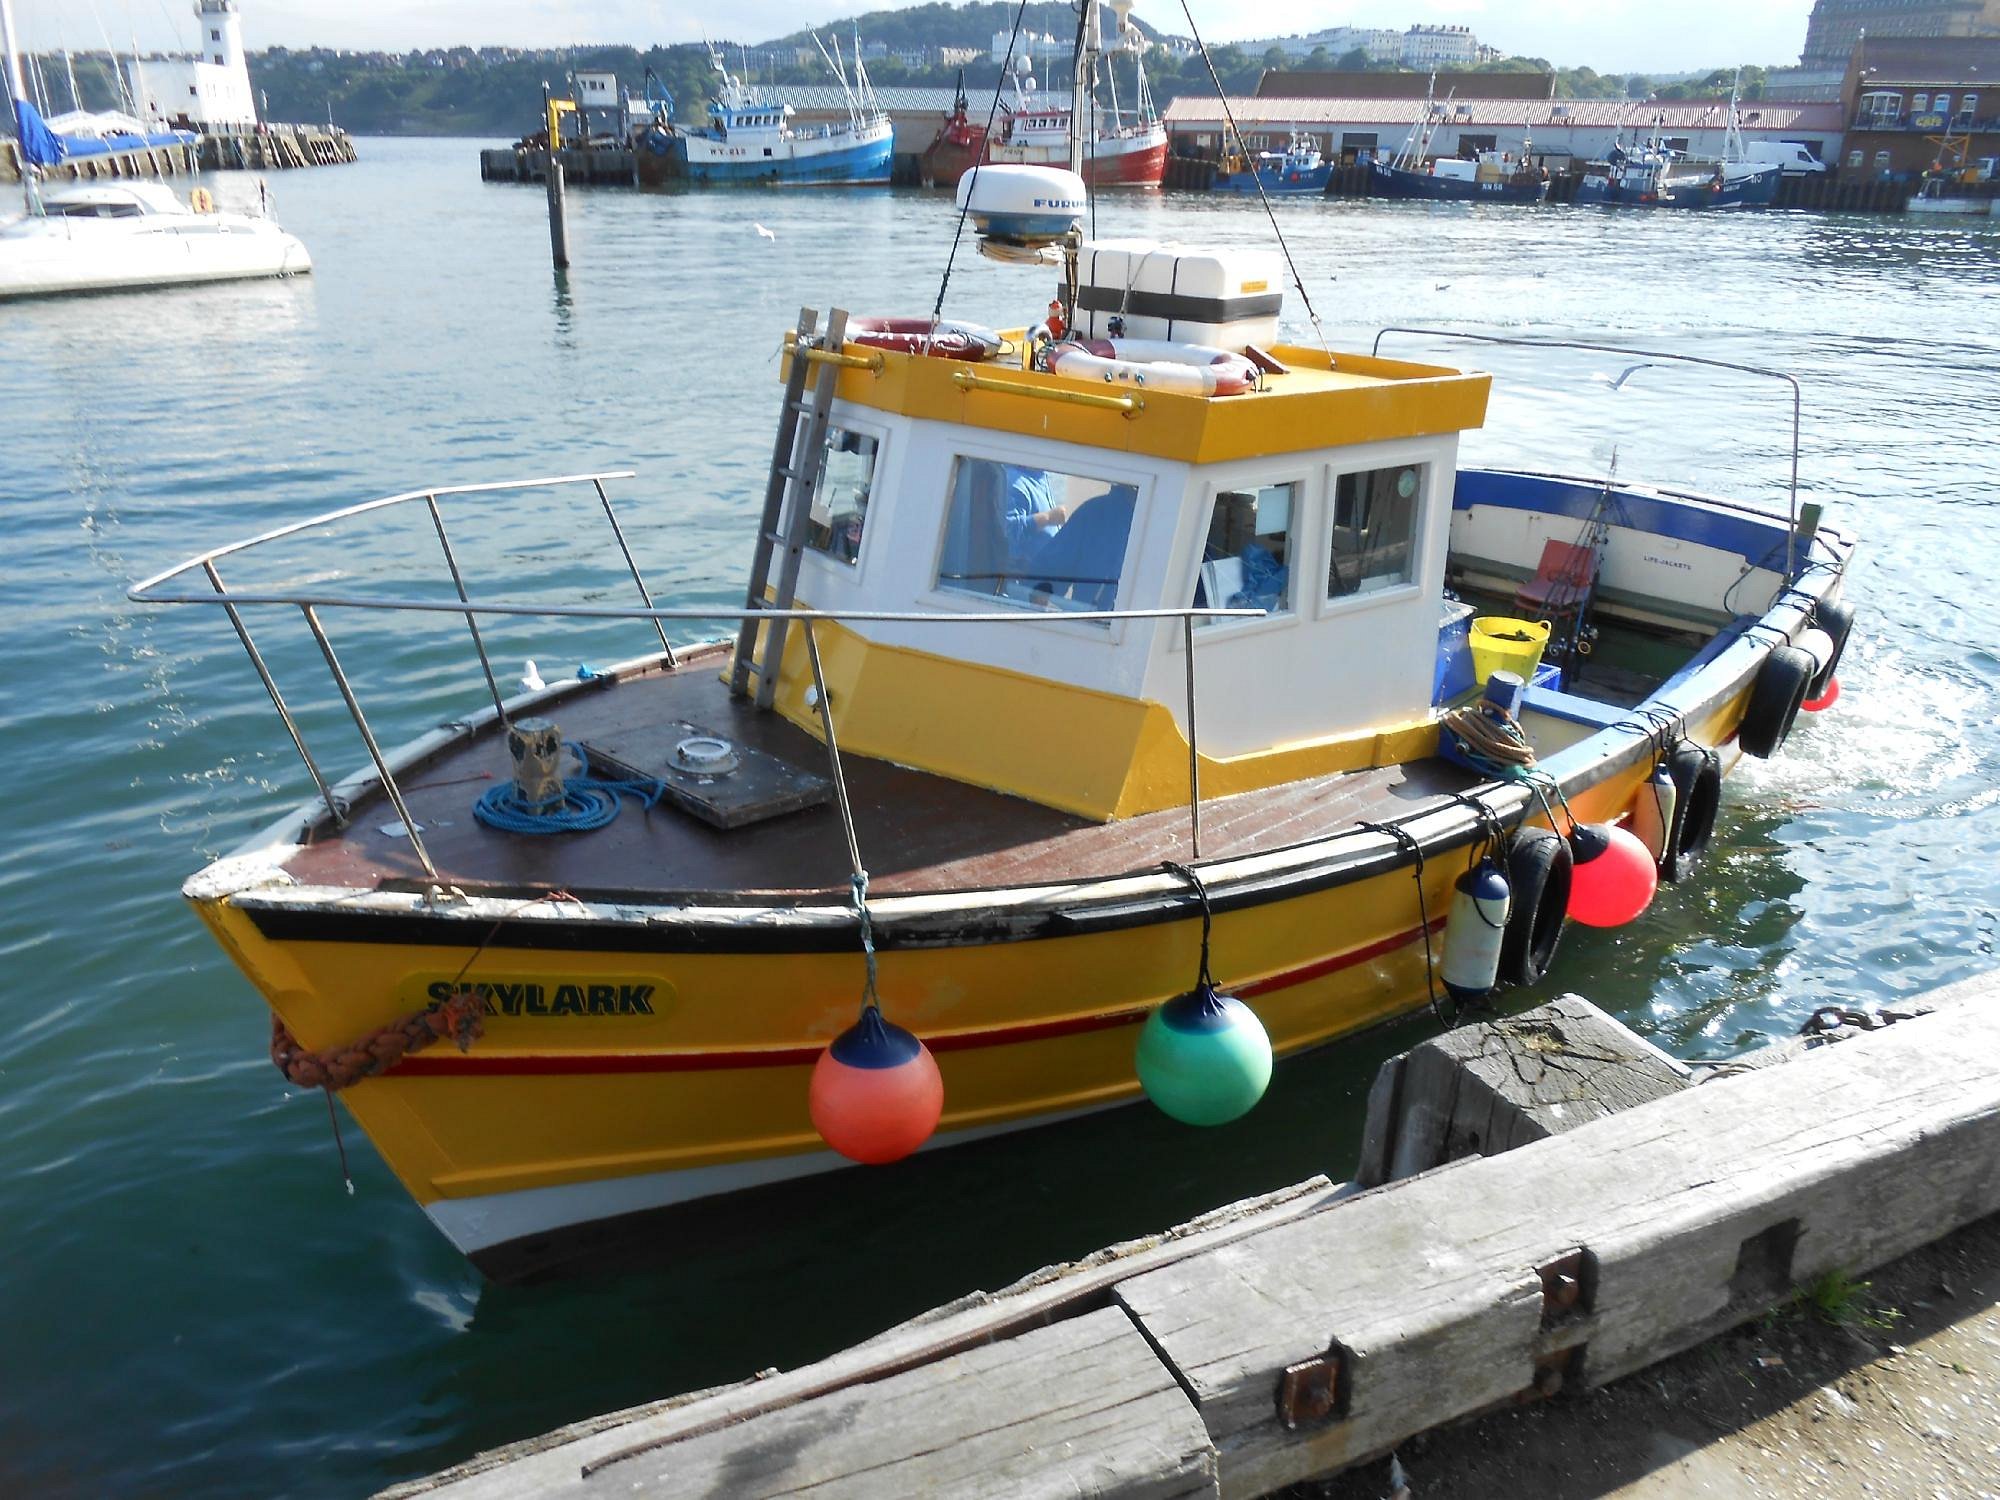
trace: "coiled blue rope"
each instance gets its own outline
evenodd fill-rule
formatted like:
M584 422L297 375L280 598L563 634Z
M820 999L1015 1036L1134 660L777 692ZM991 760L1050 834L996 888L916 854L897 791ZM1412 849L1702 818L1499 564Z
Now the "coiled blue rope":
M565 748L577 757L579 774L564 781L561 797L537 805L526 801L511 782L491 787L476 800L473 811L478 821L495 830L534 835L591 831L608 825L618 814L623 796L635 797L648 810L658 803L665 784L653 779L603 779L591 777L587 752L579 742L565 742Z

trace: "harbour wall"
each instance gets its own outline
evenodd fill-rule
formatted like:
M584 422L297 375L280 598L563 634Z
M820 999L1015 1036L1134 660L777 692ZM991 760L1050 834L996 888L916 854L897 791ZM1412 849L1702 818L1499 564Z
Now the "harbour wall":
M1874 1018L1837 1014L1838 1045L1779 1044L1693 1087L1686 1069L1575 997L1442 1036L1386 1064L1377 1079L1356 1183L1317 1178L942 1308L812 1365L577 1424L385 1493L453 1497L849 1493L1081 1493L1248 1498L1375 1459L1416 1434L1470 1415L1585 1392L1763 1315L1818 1279L1863 1273L2000 1209L2000 974L1916 997L1930 1010L1873 1030Z
M1792 176L1781 179L1774 207L1830 212L1903 213L1914 188L1909 183L1877 178L1850 179L1832 173ZM1169 158L1165 187L1204 191L1213 187L1218 164L1209 158L1178 156ZM1373 196L1370 170L1365 164L1335 165L1326 190L1329 196L1358 197ZM1580 171L1557 172L1550 180L1549 203L1572 203L1581 180Z
M167 179L200 171L239 170L273 170L352 163L358 158L350 136L336 127L271 124L252 128L212 127L191 145L146 147L75 158L43 171L46 182L83 182L128 179ZM0 138L0 183L21 181L21 160L17 141Z

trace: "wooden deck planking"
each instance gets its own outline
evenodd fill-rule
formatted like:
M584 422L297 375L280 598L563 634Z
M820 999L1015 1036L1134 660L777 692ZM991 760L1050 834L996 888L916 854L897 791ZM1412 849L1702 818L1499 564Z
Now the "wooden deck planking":
M636 898L752 894L845 896L849 876L845 844L831 804L730 831L717 830L665 803L647 812L628 799L614 823L592 833L543 836L500 833L476 823L471 806L486 789L507 780L511 770L502 737L492 730L449 747L402 779L405 797L444 879L471 888L629 893ZM1182 807L1102 825L1021 799L875 759L843 756L863 859L876 894L974 890L1115 876L1192 858L1188 813ZM677 671L652 673L570 698L548 709L567 737L631 756L631 746L651 745L661 760L670 746L662 726L688 720L749 747L823 774L827 761L821 744L774 713L759 713L730 696L717 674L723 655L711 650L685 659ZM1203 803L1203 856L1208 859L1277 848L1346 831L1359 821L1385 819L1475 778L1438 760L1308 780ZM356 807L350 828L295 855L287 867L301 882L365 889L424 878L408 839L384 831L396 816L378 792Z

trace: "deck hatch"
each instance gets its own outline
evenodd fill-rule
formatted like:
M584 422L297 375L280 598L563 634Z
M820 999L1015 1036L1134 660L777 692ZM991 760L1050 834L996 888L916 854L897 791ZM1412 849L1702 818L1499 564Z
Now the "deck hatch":
M589 741L585 746L593 764L619 768L633 777L657 779L664 785L663 799L700 820L722 830L747 826L825 803L831 793L828 779L689 720L674 720L644 735Z

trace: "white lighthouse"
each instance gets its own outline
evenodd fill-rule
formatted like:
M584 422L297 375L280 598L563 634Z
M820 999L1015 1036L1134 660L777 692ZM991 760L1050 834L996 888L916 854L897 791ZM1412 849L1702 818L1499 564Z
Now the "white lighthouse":
M190 126L198 130L211 126L254 126L257 118L242 39L240 7L236 0L197 0L194 10L199 24L199 51L195 56L129 62L127 70L133 94L149 121L159 126Z

